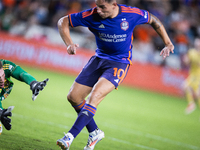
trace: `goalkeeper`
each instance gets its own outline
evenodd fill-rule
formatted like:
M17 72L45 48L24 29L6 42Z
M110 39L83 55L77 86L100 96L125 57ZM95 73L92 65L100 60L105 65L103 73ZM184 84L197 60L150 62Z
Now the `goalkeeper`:
M11 128L11 120L9 117L13 116L12 115L11 111L7 111L7 109L3 109L2 104L2 100L6 99L7 97L10 93L12 89L14 83L12 82L10 77L12 77L20 81L24 82L29 85L30 85L30 89L32 90L32 100L34 101L39 93L39 91L42 91L44 87L45 87L48 80L48 78L41 82L36 81L36 79L25 71L19 66L10 61L6 60L0 59L0 122L0 133L1 135L2 127L1 122L7 130L10 130Z

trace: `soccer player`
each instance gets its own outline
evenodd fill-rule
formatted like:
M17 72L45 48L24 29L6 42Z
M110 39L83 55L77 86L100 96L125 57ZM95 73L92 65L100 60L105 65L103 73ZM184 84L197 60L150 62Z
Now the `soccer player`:
M9 116L11 117L12 113L6 109L5 110L2 106L2 100L6 99L7 97L10 93L12 89L14 83L12 82L11 77L12 77L20 81L24 82L29 85L30 85L30 89L32 90L32 100L34 101L37 97L39 93L40 90L41 92L46 85L46 84L49 79L48 78L41 82L36 81L36 79L25 71L19 66L10 61L2 59L0 59L0 122L0 129L2 132L2 127L1 122L7 130L10 130L11 128L11 120L9 117Z
M94 120L93 116L95 115L98 104L104 99L107 94L118 87L118 86L125 78L130 66L132 57L132 45L131 45L133 38L133 30L136 25L143 24L150 24L161 37L165 45L160 54L165 59L172 52L173 54L174 47L164 27L158 18L146 11L135 7L129 7L125 5L117 4L116 0L95 0L96 7L74 14L70 14L59 19L58 24L58 29L63 40L67 47L68 54L72 55L76 54L76 50L80 45L73 43L70 34L69 26L73 27L80 26L88 27L88 28L95 36L97 46L96 53L88 62L75 80L68 94L67 98L75 110L79 114L71 129L65 134L63 138L57 140L57 145L61 147L64 150L68 150L72 142L85 126L89 133L88 143L84 148L84 150L93 150L95 146L104 136L104 132L100 130ZM85 99L87 96L87 102Z
M185 81L184 84L184 89L186 97L188 104L185 110L185 113L188 114L192 113L196 108L196 104L195 101L196 99L200 108L200 38L196 38L194 41L194 48L189 49L188 52L184 57L184 63L189 66L190 70L189 71L189 75Z

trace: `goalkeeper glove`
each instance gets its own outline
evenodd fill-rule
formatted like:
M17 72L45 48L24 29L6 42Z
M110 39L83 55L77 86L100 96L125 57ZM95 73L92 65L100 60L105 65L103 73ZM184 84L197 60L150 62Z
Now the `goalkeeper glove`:
M30 84L30 88L32 91L33 94L32 97L33 102L37 97L39 93L39 91L42 91L46 85L46 84L49 79L48 78L46 79L45 80L40 82L36 81L32 81Z
M7 109L2 109L4 110L0 109L0 120L6 129L9 130L11 129L11 119L7 117L10 116L11 117L12 116L12 112L10 111L15 107L12 106Z

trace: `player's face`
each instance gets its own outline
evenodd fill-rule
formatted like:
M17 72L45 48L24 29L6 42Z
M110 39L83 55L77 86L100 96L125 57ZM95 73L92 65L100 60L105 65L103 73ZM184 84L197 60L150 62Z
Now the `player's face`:
M106 0L95 0L97 8L97 12L100 16L100 17L104 19L107 18L112 18L114 11L114 7L115 7L114 3L108 3L104 1Z
M5 77L5 73L2 67L0 70L0 88L3 88L4 86Z

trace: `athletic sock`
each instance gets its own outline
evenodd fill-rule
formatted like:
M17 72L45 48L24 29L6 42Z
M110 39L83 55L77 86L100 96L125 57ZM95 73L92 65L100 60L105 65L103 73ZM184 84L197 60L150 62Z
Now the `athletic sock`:
M95 115L96 111L96 108L88 104L85 104L85 105L79 113L77 118L74 124L70 130L69 131L74 137L75 138L88 123L92 120L94 115Z
M94 130L98 128L93 118L92 118L90 122L86 125L86 127L89 133L94 131ZM83 108L85 105L86 101L84 100L82 103L76 106L73 106L73 107L78 114L79 114L79 113Z

